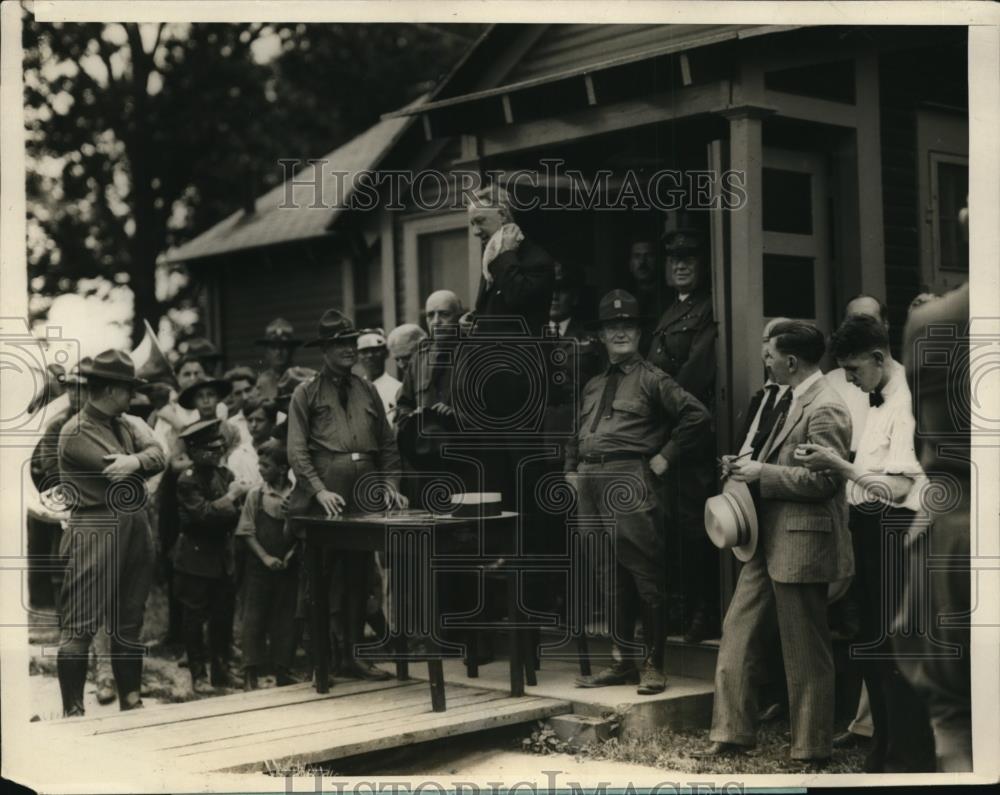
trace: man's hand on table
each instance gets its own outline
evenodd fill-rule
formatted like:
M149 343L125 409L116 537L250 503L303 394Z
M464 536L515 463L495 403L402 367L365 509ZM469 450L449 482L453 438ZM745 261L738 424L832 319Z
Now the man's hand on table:
M340 514L346 506L346 502L343 497L335 492L328 490L322 490L316 493L315 497L317 501L326 513L329 519Z

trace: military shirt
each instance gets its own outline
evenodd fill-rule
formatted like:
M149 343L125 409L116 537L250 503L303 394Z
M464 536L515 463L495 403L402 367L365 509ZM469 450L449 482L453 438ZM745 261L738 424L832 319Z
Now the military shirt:
M132 422L106 414L89 402L62 426L59 438L59 468L62 482L69 484L74 490L74 511L107 507L108 490L113 481L102 473L109 463L104 457L114 453L135 455L141 468L134 474L146 479L165 469L166 456L150 429L143 423ZM121 498L131 500L123 493Z
M683 389L669 376L636 353L632 358L617 364L622 373L611 404L610 416L600 417L595 429L591 430L595 415L599 409L612 366L589 381L583 390L577 436L567 447L565 471L575 471L580 458L584 456L629 453L651 457L659 452L672 467L683 454L699 455L711 428L711 418L706 408L695 398Z
M226 495L234 477L226 467L200 467L187 468L179 475L176 488L178 508L179 537L173 552L174 567L184 573L207 577L221 577L231 571L231 554L230 539L239 518L239 510L234 500Z
M707 405L714 403L715 376L716 372L715 345L717 331L713 316L713 306L711 294L703 291L698 291L687 296L685 300L675 300L664 312L655 328L648 358L650 362L674 378L679 385Z
M325 368L317 377L296 387L289 404L287 451L289 462L296 476L296 482L311 495L327 488L312 458L313 454L320 451L335 453L365 453L373 456L379 469L390 473L390 480L398 480L400 460L393 432L388 423L381 398L372 384L352 372L338 378ZM349 379L347 408L341 405L338 394L340 378Z

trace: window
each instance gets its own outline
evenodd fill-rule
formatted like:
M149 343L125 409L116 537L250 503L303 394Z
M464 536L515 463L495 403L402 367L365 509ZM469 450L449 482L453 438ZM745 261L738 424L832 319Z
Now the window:
M931 153L932 199L932 221L934 228L934 253L936 270L969 273L969 251L968 242L958 220L958 213L965 206L969 179L967 159Z
M403 241L403 283L404 299L403 318L399 322L418 322L426 297L435 290L447 289L456 293L465 306L472 306L479 283L481 248L478 240L469 234L467 215L464 211L413 216L404 220Z
M763 254L764 317L783 317L803 319L816 319L815 288L815 264L813 258L773 254Z
M762 172L763 202L763 230L768 231L807 235L811 235L813 230L812 207L812 176L806 172L772 168L764 168Z

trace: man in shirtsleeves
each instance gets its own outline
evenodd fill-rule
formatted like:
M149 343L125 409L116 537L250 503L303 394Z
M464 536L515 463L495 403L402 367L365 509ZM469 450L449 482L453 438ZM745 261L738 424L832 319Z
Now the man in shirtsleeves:
M287 455L296 477L296 485L290 498L289 515L306 514L333 516L358 509L355 488L361 478L373 472L383 472L388 501L405 508L407 501L398 491L400 460L392 430L387 421L383 404L374 386L351 371L357 360L357 331L343 313L330 309L321 317L318 337L305 345L320 347L325 364L316 378L296 387L289 404ZM324 565L332 568L330 601L335 635L343 673L365 679L387 679L390 675L365 660L354 660L353 645L363 640L366 609L375 559L372 552L340 552L330 555Z
M121 417L128 408L134 388L144 382L135 376L135 365L126 353L109 348L80 369L87 381L88 401L79 413L67 421L60 432L58 452L62 485L70 490L72 507L62 549L68 560L62 591L61 639L57 664L64 716L82 715L90 645L101 623L105 621L111 634L112 665L122 711L142 706L140 692L144 648L139 642L145 605L154 572L155 552L145 504L147 497L144 481L164 469L166 456L145 424L127 422Z
M641 333L638 301L626 291L614 290L600 301L597 325L610 363L604 372L589 381L582 394L578 436L567 445L565 468L568 480L577 487L580 517L599 517L606 532L613 518L615 534L614 563L604 562L599 573L604 588L614 587L614 642L620 658L598 674L578 680L579 687L597 687L639 681L638 694L652 694L664 691L663 648L666 635L663 611L666 603L664 545L662 530L661 478L672 468L685 465L684 458L701 447L712 423L706 408L665 373L645 360L638 351ZM635 666L633 639L637 605L642 613L645 645L641 675ZM623 484L634 493L621 500Z

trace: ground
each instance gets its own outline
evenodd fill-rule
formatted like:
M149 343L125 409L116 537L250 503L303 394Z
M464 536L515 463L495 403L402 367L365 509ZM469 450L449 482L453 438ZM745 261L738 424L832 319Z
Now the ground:
M707 743L707 730L681 732L665 730L636 737L621 737L568 754L538 726L530 724L366 755L306 770L276 765L273 775L360 775L376 771L385 775L423 774L460 775L472 778L491 776L498 780L532 771L557 770L583 777L602 775L605 781L634 780L638 775L666 771L719 774L787 773L795 771L787 762L788 720L768 723L761 728L758 748L744 756L725 760L721 765L691 758L688 752ZM156 587L150 597L142 639L151 646L144 668L143 697L148 702L176 702L196 699L180 650L168 650L156 644L166 627L166 603L163 591ZM30 631L33 650L29 680L34 720L59 719L61 708L54 655L42 653L44 646L58 641L55 630L36 626ZM837 750L826 773L860 772L864 756L862 750ZM96 702L96 682L92 679L85 694L87 714L116 713L118 703L102 706ZM261 679L262 687L274 686L272 677ZM52 622L52 614L40 613L36 618ZM235 691L219 689L218 695Z

